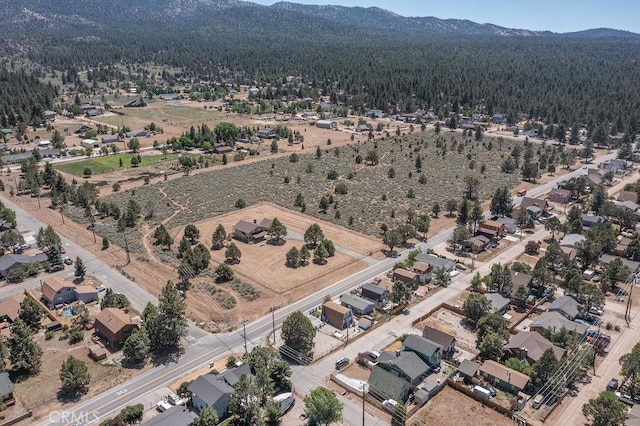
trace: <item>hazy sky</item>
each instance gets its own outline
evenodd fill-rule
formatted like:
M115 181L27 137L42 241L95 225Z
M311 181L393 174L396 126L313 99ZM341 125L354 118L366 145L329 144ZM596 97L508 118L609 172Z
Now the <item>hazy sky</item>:
M640 0L538 0L534 1L510 0L457 0L453 1L439 0L314 0L288 0L295 3L310 4L336 4L344 6L380 7L404 16L433 16L444 19L452 18L465 19L480 23L492 23L503 27L536 30L548 30L556 32L569 32L602 27L624 30L640 33ZM268 5L276 2L272 0L249 0L258 3Z

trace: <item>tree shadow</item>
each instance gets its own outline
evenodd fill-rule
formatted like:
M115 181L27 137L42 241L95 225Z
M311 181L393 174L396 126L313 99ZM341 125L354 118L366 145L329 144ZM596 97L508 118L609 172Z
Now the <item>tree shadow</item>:
M327 264L329 262L325 259L315 258L313 261L314 264L322 266Z
M146 364L147 360L140 360L142 361L135 360L131 360L124 358L120 363L121 366L126 369L133 370L139 370L143 368Z
M225 259L224 263L226 263L228 265L235 265L240 263L240 260L238 259L234 259L228 258L230 259Z
M76 391L71 391L60 388L57 392L56 395L57 400L63 403L76 403L80 401L81 397L87 393L88 389L87 387L83 387L83 388Z
M180 346L176 345L159 350L152 353L150 360L154 367L161 366L161 365L168 366L173 363L176 363L180 357L184 353L184 349Z
M285 244L285 239L283 238L278 239L274 238L271 238L267 240L266 243L272 246L281 246Z

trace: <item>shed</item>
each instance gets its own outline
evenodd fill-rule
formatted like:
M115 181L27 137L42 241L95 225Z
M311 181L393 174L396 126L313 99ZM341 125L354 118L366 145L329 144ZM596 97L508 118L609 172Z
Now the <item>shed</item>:
M321 128L327 129L331 129L332 130L337 128L337 124L335 121L329 120L318 120L316 123L316 127Z
M107 356L107 352L105 348L97 344L95 344L88 347L89 355L90 357L96 361L98 361L106 358Z
M56 331L62 329L62 326L60 322L58 321L53 321L45 325L45 330L48 331Z

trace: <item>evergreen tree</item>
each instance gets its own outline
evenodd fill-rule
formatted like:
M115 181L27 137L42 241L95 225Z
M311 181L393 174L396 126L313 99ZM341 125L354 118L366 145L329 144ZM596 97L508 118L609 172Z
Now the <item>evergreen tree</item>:
M30 375L34 375L40 372L42 357L42 350L34 340L32 331L22 319L18 318L12 325L10 337L8 342L9 354L9 358L14 369L24 371Z
M150 331L154 333L150 338L151 347L157 350L165 349L178 346L181 338L185 336L187 331L187 321L185 315L186 306L184 301L172 281L168 281L164 287L159 298L158 313L154 321Z
M30 328L33 332L37 332L40 327L41 321L44 315L43 311L39 304L29 297L25 297L20 304L20 308L18 312L18 318L24 322L26 326Z
M62 383L61 391L66 394L71 394L75 395L85 393L90 382L90 375L86 363L70 355L67 360L63 361L60 370L59 376Z
M82 280L83 279L84 279L86 272L86 267L84 264L83 260L78 256L76 258L75 265L75 269L74 276Z

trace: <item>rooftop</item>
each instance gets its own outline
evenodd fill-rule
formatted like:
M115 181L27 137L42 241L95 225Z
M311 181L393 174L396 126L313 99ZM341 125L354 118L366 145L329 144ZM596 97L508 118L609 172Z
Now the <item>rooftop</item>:
M565 351L564 349L554 345L548 340L537 332L520 332L511 337L507 345L505 345L505 349L522 350L527 350L527 357L537 362L542 356L542 355L547 349L552 348L557 360L560 360L564 355Z
M524 389L529 381L529 377L524 374L491 360L485 362L480 366L479 370L490 376L498 379L505 383L508 383L519 389Z

